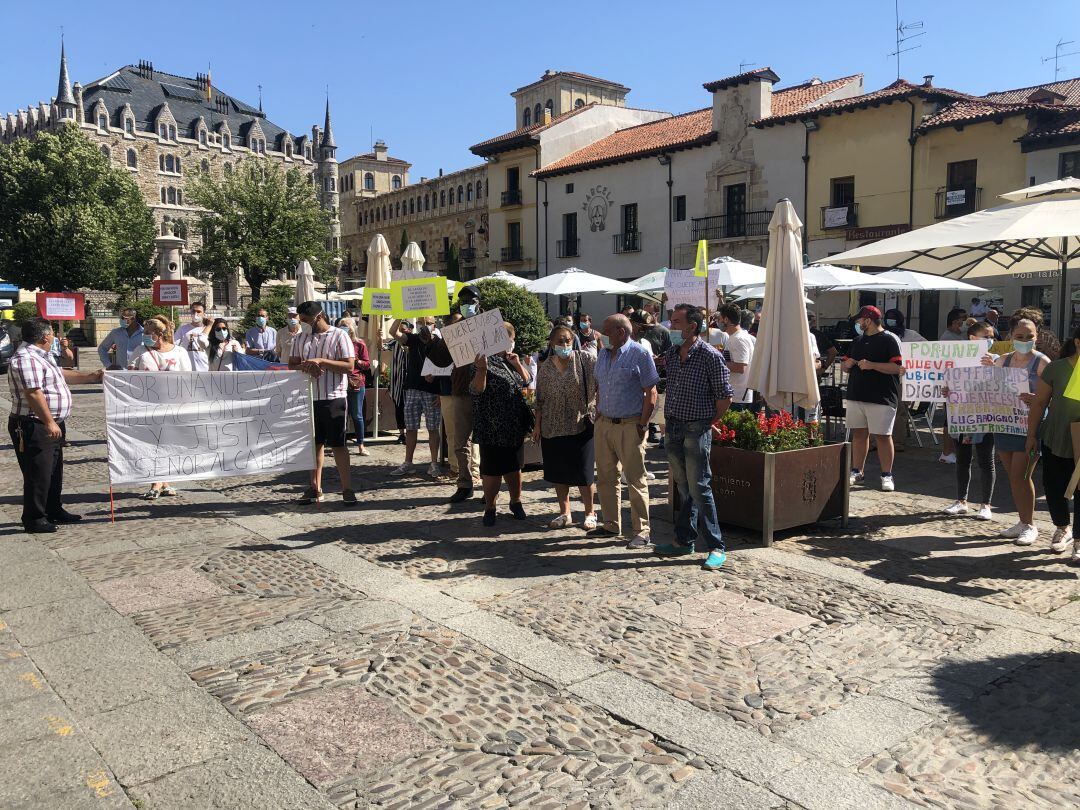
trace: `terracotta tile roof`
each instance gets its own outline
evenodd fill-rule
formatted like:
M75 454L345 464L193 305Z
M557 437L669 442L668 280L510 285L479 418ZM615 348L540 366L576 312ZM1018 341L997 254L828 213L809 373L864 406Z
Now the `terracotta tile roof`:
M631 89L617 82L582 73L570 71L551 71L544 74L537 80L519 88L514 92L519 92L540 84L555 77L567 77L580 80L600 83L629 92Z
M544 177L643 157L661 152L687 148L711 142L717 137L712 128L712 107L699 110L619 130L533 173L536 177Z
M1080 77L1017 89L987 93L983 98L993 102L1009 104L1018 104L1028 102L1031 96L1039 90L1047 90L1058 95L1063 98L1062 104L1075 105L1080 104Z
M1049 137L1059 133L1060 128L1067 125L1062 119L1062 115L1069 116L1070 112L1080 112L1080 77L1067 80L1011 90L992 92L980 97L951 104L926 120L920 125L919 130L924 131L938 127L959 125L997 119L1010 115L1044 113L1052 120L1046 121L1034 130L1045 134L1038 137Z
M1080 136L1080 109L1074 108L1063 110L1058 107L1050 107L1046 110L1051 110L1057 114L1053 118L1038 125L1019 139L1022 144L1029 143L1061 137L1072 136Z
M481 156L494 153L518 146L520 142L531 142L533 136L556 124L566 120L597 105L593 102L555 117L548 123L540 122L505 133L471 146L470 151Z
M917 85L900 79L882 89L851 98L838 100L787 114L776 114L755 123L755 126L769 126L808 117L838 113L905 99L913 95L919 95L925 98L953 101L960 100L971 100L972 96L945 88Z
M718 80L703 84L704 89L710 92L714 92L724 88L746 83L753 79L758 78L768 79L774 83L779 81L779 76L769 67L763 67L752 71L748 71Z
M772 98L772 116L787 115L802 110L827 95L854 81L862 78L862 73L827 81L813 81L775 91Z
M1042 109L1041 105L1033 104L1003 104L977 99L969 101L957 101L945 107L937 113L924 119L917 129L920 133L937 128L976 123L983 121L999 119L1006 116L1026 113Z

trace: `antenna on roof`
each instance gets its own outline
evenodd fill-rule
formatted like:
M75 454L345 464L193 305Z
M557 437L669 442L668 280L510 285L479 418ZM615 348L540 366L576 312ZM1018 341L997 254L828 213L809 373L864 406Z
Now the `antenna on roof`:
M1068 45L1075 44L1075 41L1067 41L1060 39L1055 47L1055 53L1053 56L1043 57L1041 61L1045 64L1050 61L1054 61L1054 79L1057 80L1061 69L1059 62L1061 58L1073 55L1080 54L1080 50L1062 54L1061 50Z
M744 72L745 68L754 66L756 63L744 61L741 61L739 65L739 72L740 74Z
M901 79L901 54L920 48L922 44L904 47L905 43L918 37L925 35L924 24L921 20L905 24L900 18L899 0L895 0L894 5L896 28L896 50L887 56L896 57L897 69L897 79ZM919 33L909 33L918 29Z
M262 95L262 87L261 83L257 85L258 90L259 112L263 112Z

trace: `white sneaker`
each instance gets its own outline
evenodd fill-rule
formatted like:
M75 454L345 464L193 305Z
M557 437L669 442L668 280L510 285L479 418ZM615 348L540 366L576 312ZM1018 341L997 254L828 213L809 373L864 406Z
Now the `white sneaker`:
M1026 525L1018 537L1014 540L1014 544L1020 546L1028 546L1032 545L1036 542L1039 533L1037 528L1033 525Z
M1022 522L1017 522L1016 524L1008 529L1002 531L999 536L1005 538L1014 539L1020 536L1026 527L1026 525Z
M413 464L406 462L390 471L390 474L396 476L403 476L409 474L413 469Z
M440 478L443 474L441 469L438 464L432 462L427 469L427 473L429 477L436 478Z
M1069 564L1075 566L1080 566L1080 544L1075 544L1073 550L1071 557L1070 556Z
M990 504L984 504L978 511L976 515L976 519L986 521L992 521L993 518Z
M849 480L850 485L852 486L863 481L866 475L862 472L857 470L852 470Z
M942 452L939 456L938 462L948 464L956 464L956 457L955 453L946 454Z
M957 500L950 506L943 510L946 514L955 516L969 513L969 508L966 502L964 501Z
M1052 539L1050 547L1052 552L1057 553L1061 553L1067 550L1069 545L1074 541L1069 527L1057 527Z
M645 473L645 479L651 481L656 480L656 475L652 472L647 470Z
M895 484L893 475L889 474L882 474L880 488L884 492L891 492L895 491Z

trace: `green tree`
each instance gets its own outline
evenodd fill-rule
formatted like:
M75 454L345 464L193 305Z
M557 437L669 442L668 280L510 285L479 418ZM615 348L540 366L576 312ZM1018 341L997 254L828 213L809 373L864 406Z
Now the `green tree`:
M35 302L19 302L14 305L12 321L20 327L29 321L38 318L39 314L37 306Z
M282 271L293 268L303 259L309 259L319 281L330 281L335 275L334 260L326 245L331 221L330 214L320 207L309 175L296 168L286 170L265 160L252 159L245 162L242 167L218 180L209 175L200 175L188 188L189 200L204 209L196 220L204 242L193 264L195 271L226 279L238 266L251 288L253 301L260 300L262 286Z
M446 277L460 282L460 265L458 248L455 244L451 244L448 250L446 264Z
M401 237L399 243L399 257L404 254L408 246L409 241L406 229L402 228Z
M65 126L55 133L44 133L0 145L0 263L5 279L24 288L56 291L83 288L115 290L146 285L153 278L152 257L156 232L152 215L129 172L115 167L75 126Z
M516 346L515 351L520 354L530 354L538 350L546 343L548 334L547 316L536 295L507 281L487 278L482 278L474 282L480 290L481 302L484 310L500 309L504 319L514 325L516 336L515 340Z
M171 308L153 304L151 300L143 299L137 299L132 296L124 296L118 306L117 312L122 313L124 309L134 309L138 317L141 321L145 321L150 318L158 316L164 316L171 320Z
M259 309L265 309L268 314L268 324L276 328L281 328L286 325L288 317L287 308L292 305L295 290L292 286L276 285L267 289L266 294L260 299L249 304L244 315L239 324L239 329L245 332L255 325L255 320Z

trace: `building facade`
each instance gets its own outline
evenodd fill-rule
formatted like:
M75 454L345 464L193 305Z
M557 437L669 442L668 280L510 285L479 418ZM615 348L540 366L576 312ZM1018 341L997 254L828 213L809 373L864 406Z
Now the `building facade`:
M49 102L0 117L0 142L8 142L69 125L76 126L117 166L129 172L151 210L160 234L154 259L158 276L176 279L183 274L185 257L198 250L199 240L194 224L195 210L186 198L187 179L205 173L219 178L234 171L247 160L272 160L287 169L295 167L312 176L322 205L336 214L327 245L334 249L340 239L336 154L327 101L323 127L313 126L311 135L294 135L267 119L261 107L253 107L213 87L210 76L199 74L193 79L156 70L150 61L126 66L84 86L70 81L66 56L62 45L57 95ZM238 272L234 278L211 284L192 278L210 303L238 306L245 296L246 286Z
M516 111L516 120L522 129L542 122L546 113L552 119L574 110L592 104L615 106L625 106L625 98L630 88L618 83L581 73L549 70L536 81L515 90L511 95L515 99Z

